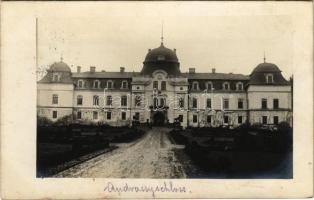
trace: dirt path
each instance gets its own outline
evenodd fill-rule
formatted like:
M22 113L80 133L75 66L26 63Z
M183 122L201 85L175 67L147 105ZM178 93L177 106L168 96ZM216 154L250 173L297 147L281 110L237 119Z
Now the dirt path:
M167 135L169 129L165 128L156 127L147 132L142 138L132 143L118 144L119 148L111 152L102 155L83 163L73 167L56 175L55 177L84 177L101 178L105 177L116 178L185 178L186 176L181 165L176 158L173 149L177 147L171 144Z

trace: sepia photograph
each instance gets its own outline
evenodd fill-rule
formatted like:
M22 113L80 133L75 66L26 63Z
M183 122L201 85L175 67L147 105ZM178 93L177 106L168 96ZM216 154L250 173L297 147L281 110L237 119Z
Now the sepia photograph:
M190 17L186 19L171 17L143 19L135 18L77 19L64 21L60 19L36 19L36 39L38 73L37 92L37 177L150 178L292 178L293 124L293 79L291 53L291 21L285 17ZM279 20L286 22L278 25Z
M312 2L279 1L241 2L188 1L142 2L38 2L3 2L1 10L1 189L3 199L105 199L109 198L158 199L227 198L304 198L313 196L313 37Z

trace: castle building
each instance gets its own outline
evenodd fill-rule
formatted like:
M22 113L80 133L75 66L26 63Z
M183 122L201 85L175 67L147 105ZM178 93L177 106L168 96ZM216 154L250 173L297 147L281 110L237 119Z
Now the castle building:
M76 72L72 72L68 65L62 61L53 63L47 71L46 75L38 82L37 112L39 116L55 121L66 116L70 116L79 123L102 123L117 126L130 125L134 120L144 123L149 122L160 125L168 123L180 122L183 127L226 126L231 126L235 127L247 122L251 124L259 123L267 125L275 125L284 121L292 124L292 84L282 76L280 69L275 64L264 62L255 67L250 75L227 73L217 73L214 68L210 73L197 73L195 68L190 68L188 73L180 72L180 64L176 50L167 49L161 41L160 47L153 49L149 49L144 61L141 72L126 72L124 67L120 67L120 71L114 72L96 71L96 67L90 67L90 71L82 72L79 65Z

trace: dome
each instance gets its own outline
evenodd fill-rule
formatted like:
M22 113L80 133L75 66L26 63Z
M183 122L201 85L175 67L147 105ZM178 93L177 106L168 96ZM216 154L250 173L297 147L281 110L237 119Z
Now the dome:
M180 65L176 54L176 50L172 50L168 48L165 47L163 43L161 43L161 45L157 48L150 50L147 54L143 63L144 65L142 70L141 73L145 75L150 75L156 70L162 70L166 71L169 75L175 76L180 74L179 65Z
M159 61L174 62L178 62L178 59L175 51L165 47L162 42L160 46L160 47L150 50L149 51L146 56L144 62L154 62Z
M275 64L271 63L265 63L267 62L263 63L262 63L257 66L253 71L252 73L268 73L281 72L281 71Z
M50 67L50 71L61 72L71 72L71 70L69 66L65 63L62 61L58 62L56 62L51 65Z

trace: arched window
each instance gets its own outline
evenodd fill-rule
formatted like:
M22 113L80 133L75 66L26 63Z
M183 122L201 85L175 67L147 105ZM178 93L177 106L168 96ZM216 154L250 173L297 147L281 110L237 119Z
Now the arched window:
M213 89L213 83L211 82L207 82L206 85L206 89L209 91Z
M128 83L127 85L127 81L122 81L121 88L122 89L127 89Z
M160 107L164 107L166 105L166 101L165 98L160 98L159 108Z
M122 96L121 99L121 106L127 106L127 96Z
M269 83L273 83L274 82L273 75L274 74L267 74L266 77L266 82Z
M77 98L77 105L83 105L83 96L82 95L78 95Z
M95 80L93 86L93 88L97 88L95 89L100 88L100 81L99 80Z
M153 103L154 108L158 107L158 98L155 97L153 100L154 104Z
M153 89L157 89L158 91L158 81L153 81Z
M230 90L230 86L229 82L224 82L223 85L223 90Z
M198 82L194 81L196 82L193 82L192 86L192 90L198 90L199 89L199 85Z
M113 89L113 81L112 80L108 80L107 83L107 89Z
M99 96L95 95L93 97L93 105L94 105L98 106L99 104Z
M238 82L236 85L237 90L242 91L243 89L243 83L242 82Z

